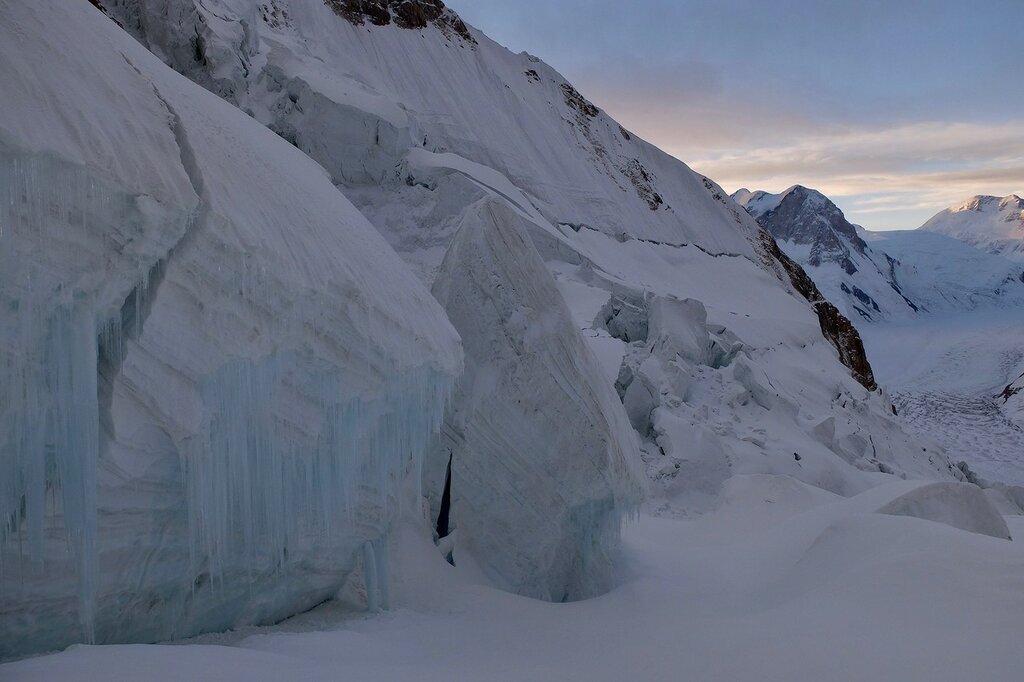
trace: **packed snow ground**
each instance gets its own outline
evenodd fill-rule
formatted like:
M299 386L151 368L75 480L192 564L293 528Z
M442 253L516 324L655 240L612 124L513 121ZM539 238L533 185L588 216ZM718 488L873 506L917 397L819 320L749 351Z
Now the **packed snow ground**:
M555 605L508 594L485 585L468 560L452 569L418 530L409 525L397 541L396 559L417 562L424 570L394 587L399 609L373 617L354 617L331 604L277 626L197 639L185 646L125 645L102 647L76 646L62 653L0 666L3 680L280 680L584 680L1018 680L1024 662L1019 615L1024 611L1024 545L916 518L874 513L892 500L919 500L922 483L891 480L853 498L842 498L782 476L739 476L729 482L717 510L695 521L643 516L624 531L619 587L600 598ZM945 499L942 505L962 511L968 521L979 520L972 506ZM1024 534L1024 517L1008 517L1011 529ZM964 484L940 484L981 492Z
M926 317L906 322L861 326L860 330L878 381L888 389L902 417L911 428L943 445L952 461L965 461L984 478L1009 484L1024 485L1024 431L999 408L1003 400L998 395L1008 383L1019 375L1024 353L1020 343L1024 329L1024 309L1012 309L975 311Z

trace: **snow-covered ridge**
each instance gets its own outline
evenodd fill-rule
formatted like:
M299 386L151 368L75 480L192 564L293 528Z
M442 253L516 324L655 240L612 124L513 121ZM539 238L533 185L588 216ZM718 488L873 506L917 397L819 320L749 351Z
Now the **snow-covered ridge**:
M1019 195L1012 194L1005 197L978 195L938 213L918 229L925 231L934 232L958 239L989 253L1006 257L1018 262L1024 261L1024 202Z

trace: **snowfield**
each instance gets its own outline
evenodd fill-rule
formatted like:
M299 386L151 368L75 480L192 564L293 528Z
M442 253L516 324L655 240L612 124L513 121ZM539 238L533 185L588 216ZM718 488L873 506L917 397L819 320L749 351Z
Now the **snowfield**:
M485 585L469 564L450 568L414 525L404 527L394 559L416 561L423 570L395 586L396 610L373 618L358 617L327 606L276 626L162 646L74 647L63 653L0 666L5 681L73 679L102 681L207 679L249 681L276 680L481 680L778 680L978 680L1017 681L1024 659L1020 644L1020 615L1024 606L1024 545L914 517L873 513L922 489L920 483L894 481L847 500L780 476L743 476L731 480L718 510L695 521L643 516L624 530L619 586L597 599L557 605L510 595ZM963 500L957 508L969 518L975 507ZM1023 533L1024 516L1009 519Z

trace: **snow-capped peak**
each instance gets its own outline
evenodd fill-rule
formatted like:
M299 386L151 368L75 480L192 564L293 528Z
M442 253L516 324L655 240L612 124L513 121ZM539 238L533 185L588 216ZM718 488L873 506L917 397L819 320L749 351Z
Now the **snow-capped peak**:
M978 195L938 213L924 224L920 229L953 237L992 254L1005 256L1017 261L1024 260L1024 201L1017 193L1002 197Z

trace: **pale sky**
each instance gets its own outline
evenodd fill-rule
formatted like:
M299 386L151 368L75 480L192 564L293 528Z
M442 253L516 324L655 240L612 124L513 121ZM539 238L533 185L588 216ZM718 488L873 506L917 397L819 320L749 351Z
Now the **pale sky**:
M1024 0L452 0L446 0L463 18L515 52L526 50L553 65L586 96L627 127L732 191L742 187L778 192L797 182L824 191L856 222L872 229L914 229L936 212L975 194L1024 194Z

